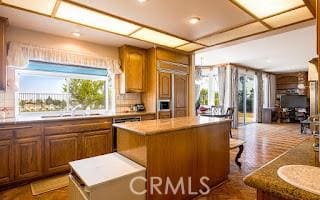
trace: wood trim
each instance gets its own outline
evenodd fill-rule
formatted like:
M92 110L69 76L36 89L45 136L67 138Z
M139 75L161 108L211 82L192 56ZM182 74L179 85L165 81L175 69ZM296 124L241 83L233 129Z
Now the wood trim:
M316 11L314 7L312 5L310 1L311 0L303 0L305 4L305 5L310 11L313 15L315 18L316 16Z
M54 18L56 14L61 3L61 0L57 0L52 12L51 17Z
M273 28L272 27L266 23L262 21L263 20L259 18L244 7L237 3L233 0L229 0L229 1L245 12L256 20L256 21L261 23L269 29L269 30Z

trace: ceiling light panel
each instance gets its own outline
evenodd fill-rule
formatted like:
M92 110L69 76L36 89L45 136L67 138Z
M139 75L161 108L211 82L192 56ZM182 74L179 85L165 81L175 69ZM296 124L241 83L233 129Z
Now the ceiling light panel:
M20 8L31 11L47 15L51 15L56 3L56 0L2 0L2 3L8 5Z
M268 30L269 29L259 22L255 22L255 23L248 24L231 30L224 32L215 34L198 40L196 41L199 43L210 46L226 42L236 39L255 34L263 32Z
M259 18L262 18L270 16L291 9L304 5L305 5L303 0L233 0L233 1L247 10Z
M111 32L123 35L128 35L140 28L140 26L121 20L99 12L70 3L62 1L59 7L55 16L57 18L72 22L91 27Z
M139 30L131 35L131 37L145 41L169 47L174 48L188 43L188 41L182 39L166 34L156 31L147 28L143 28Z
M184 45L177 48L177 49L189 52L197 50L205 47L205 46L198 44L194 43L191 43Z
M305 20L314 18L313 17L313 16L309 9L307 7L303 7L298 9L297 9L272 17L268 18L264 20L263 21L268 24L274 28L280 27L291 24L299 22Z

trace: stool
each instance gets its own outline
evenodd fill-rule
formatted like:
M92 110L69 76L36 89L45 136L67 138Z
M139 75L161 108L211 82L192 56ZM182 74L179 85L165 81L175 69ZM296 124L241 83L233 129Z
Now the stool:
M238 160L240 159L244 149L244 145L245 141L238 139L236 139L230 138L230 144L229 148L230 150L234 149L239 148L238 152L235 159L235 162L240 169L241 169L241 162Z

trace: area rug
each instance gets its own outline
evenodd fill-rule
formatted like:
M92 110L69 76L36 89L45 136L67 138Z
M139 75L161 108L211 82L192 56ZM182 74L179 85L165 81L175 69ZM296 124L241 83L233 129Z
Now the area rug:
M41 194L68 186L69 184L69 180L68 175L59 175L61 176L56 176L33 182L30 184L32 192L32 195L37 195Z

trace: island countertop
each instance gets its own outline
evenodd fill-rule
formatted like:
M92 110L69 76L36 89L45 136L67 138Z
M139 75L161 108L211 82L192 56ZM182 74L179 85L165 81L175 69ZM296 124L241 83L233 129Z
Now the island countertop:
M295 199L316 200L320 199L320 196L311 193L298 188L287 183L280 178L277 174L277 170L281 167L285 165L306 165L315 166L318 164L314 161L316 160L316 155L313 149L313 139L308 139L272 161L268 163L259 169L253 172L246 177L245 176L244 182L248 185L259 190L275 196L280 197L284 199Z
M176 130L180 130L204 126L212 124L230 123L232 121L229 119L221 118L217 118L197 116L198 117L194 116L193 117L189 116L190 117L183 117L167 119L150 120L146 121L136 122L130 122L115 124L113 125L114 127L123 129L134 132L138 134L145 135L150 135L154 134L167 132Z

